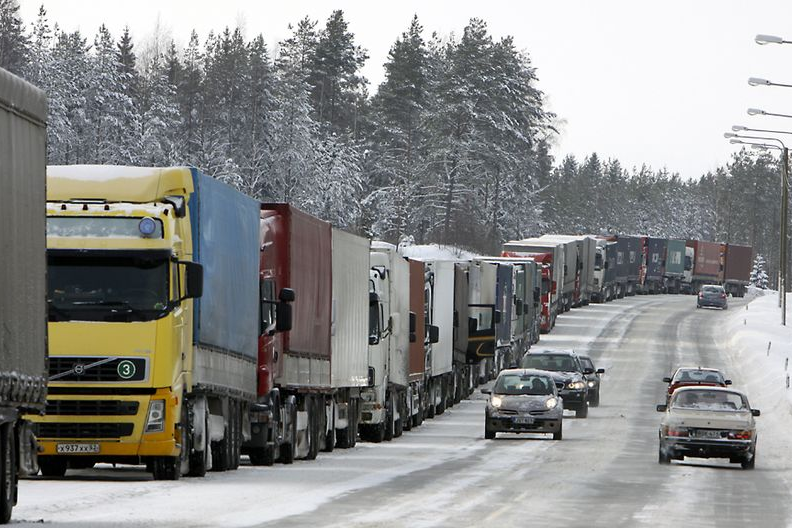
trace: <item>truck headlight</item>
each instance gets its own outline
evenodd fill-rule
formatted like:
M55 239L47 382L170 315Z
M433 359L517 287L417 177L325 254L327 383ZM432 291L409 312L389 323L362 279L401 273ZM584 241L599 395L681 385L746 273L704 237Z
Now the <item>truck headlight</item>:
M151 400L149 404L145 429L145 433L160 432L164 431L165 413L165 400Z
M581 390L585 388L586 386L585 382L581 381L573 381L568 384L568 388L574 390Z
M558 402L557 398L553 397L551 397L546 400L545 405L547 409L552 409L556 407L558 403Z
M500 408L502 404L502 398L498 396L492 396L490 402L492 406L496 408Z

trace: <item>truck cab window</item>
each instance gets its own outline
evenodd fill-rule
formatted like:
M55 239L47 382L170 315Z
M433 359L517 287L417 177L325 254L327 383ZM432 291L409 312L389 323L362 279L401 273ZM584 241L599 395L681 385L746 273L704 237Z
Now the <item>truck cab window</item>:
M275 323L276 301L275 293L276 289L274 280L270 278L260 280L260 295L261 327L262 333L267 333L272 329Z

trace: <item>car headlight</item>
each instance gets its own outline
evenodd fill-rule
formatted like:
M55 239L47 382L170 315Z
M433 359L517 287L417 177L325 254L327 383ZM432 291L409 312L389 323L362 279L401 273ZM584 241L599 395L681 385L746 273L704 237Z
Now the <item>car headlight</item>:
M573 381L568 384L568 388L574 390L581 390L585 388L586 386L585 382L581 381Z
M592 388L597 384L593 381L588 381L588 387L590 388Z
M165 412L165 401L160 399L156 400L151 400L149 405L145 429L145 433L160 432L164 430Z
M558 402L557 398L553 397L551 397L546 400L545 405L547 409L552 409L556 407L558 403Z
M502 398L498 396L492 396L490 402L492 406L496 408L500 408L502 404Z

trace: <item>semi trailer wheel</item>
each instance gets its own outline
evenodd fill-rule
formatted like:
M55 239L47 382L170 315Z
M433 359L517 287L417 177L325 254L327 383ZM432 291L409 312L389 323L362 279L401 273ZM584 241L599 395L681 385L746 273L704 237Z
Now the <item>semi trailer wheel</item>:
M17 488L17 479L15 450L14 431L13 424L9 423L0 426L0 524L4 524L10 521L12 509L16 502Z

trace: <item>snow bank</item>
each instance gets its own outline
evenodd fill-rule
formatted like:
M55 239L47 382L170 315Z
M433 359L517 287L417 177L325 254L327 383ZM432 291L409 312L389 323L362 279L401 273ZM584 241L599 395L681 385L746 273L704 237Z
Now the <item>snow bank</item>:
M476 254L455 246L435 244L429 244L427 245L403 245L399 247L399 252L402 256L417 260L468 260L480 256Z
M792 459L784 455L792 449L792 438L788 433L792 428L792 389L787 387L790 373L788 362L792 352L792 326L782 326L777 292L750 288L747 297L748 303L738 308L732 304L735 309L730 315L720 339L728 361L733 366L726 376L732 377L735 387L746 392L752 407L760 409L763 413L757 420L758 435L757 458L760 464L765 460L773 460L772 465L777 469L784 470L780 473L788 483L792 483ZM787 317L788 325L792 325L792 315L788 309Z

